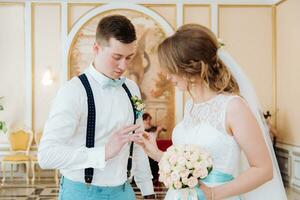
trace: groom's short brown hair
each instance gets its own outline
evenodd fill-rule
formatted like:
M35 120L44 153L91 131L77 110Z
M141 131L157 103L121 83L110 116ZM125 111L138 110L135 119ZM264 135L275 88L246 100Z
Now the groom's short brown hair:
M98 24L96 34L96 41L100 44L105 45L109 44L109 42L110 38L114 38L119 41L127 44L132 42L136 40L136 34L134 26L129 19L124 16L120 15L112 15L102 18Z

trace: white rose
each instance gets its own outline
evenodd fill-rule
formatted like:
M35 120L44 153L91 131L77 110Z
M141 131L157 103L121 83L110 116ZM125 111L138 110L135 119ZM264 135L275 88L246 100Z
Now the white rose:
M171 171L171 167L168 163L164 163L162 166L162 171L165 173L170 173Z
M175 181L173 184L175 189L181 189L182 187L182 183L179 181Z
M165 161L169 159L172 154L169 152L164 152L160 162L159 163L161 163L163 161Z
M182 182L184 185L188 185L188 180L190 179L186 178L182 178Z
M176 171L174 172L172 172L171 175L171 179L173 182L176 181L180 180L180 176L178 172Z
M174 154L173 155L172 154L168 160L169 161L171 165L175 165L177 162L178 157L176 156L178 155Z
M195 169L196 170L200 169L204 167L206 167L202 165L202 162L194 162L193 165Z
M135 94L133 97L132 95L132 100L135 100L136 98Z
M174 167L173 165L172 170L175 171L179 172L185 169L185 166L181 166L177 165L175 166Z
M171 168L170 163L168 161L162 160L158 163L159 169L160 171L164 171L164 169L166 166L170 166L170 170Z
M193 172L193 176L196 178L200 178L202 174L201 170L194 170Z
M176 145L176 152L179 154L183 154L184 152L184 145Z
M200 156L202 160L207 160L210 156L210 155L207 151L203 151L202 153L201 151L201 156Z
M198 160L199 159L199 155L195 153L192 153L190 159L191 162L194 162Z
M171 184L166 180L163 182L166 187L168 188L173 184Z
M190 152L186 152L185 151L184 156L188 161L190 159L191 155L191 153Z
M199 162L195 162L194 165L195 169L201 169L209 167L206 165L208 164L207 161L203 160Z
M205 160L201 161L201 165L204 167L202 168L206 168L210 166L209 162L207 161L209 160Z
M187 145L185 149L186 151L190 152L194 152L199 150L199 146L192 144L188 145Z
M181 166L185 166L185 164L187 160L185 157L181 156L178 158L178 165Z
M165 173L160 173L159 176L159 180L160 182L164 182L166 180L167 176L167 174Z
M164 182L165 185L168 189L171 185L172 187L173 181L172 183L171 177L167 177L165 181Z
M194 177L190 177L188 180L187 184L190 188L194 188L198 183L198 180Z
M139 111L143 110L144 107L143 104L139 104L137 107L138 112Z
M208 175L208 170L205 168L199 170L200 178L203 179Z
M163 156L162 158L158 164L160 170L161 172L162 168L164 162L163 161Z
M185 169L179 172L180 177L185 178L187 178L190 173L191 172L187 169Z
M188 169L192 169L193 167L192 163L189 161L188 160L185 164L185 165Z
M207 167L212 167L213 163L213 159L210 157L207 159L208 165Z

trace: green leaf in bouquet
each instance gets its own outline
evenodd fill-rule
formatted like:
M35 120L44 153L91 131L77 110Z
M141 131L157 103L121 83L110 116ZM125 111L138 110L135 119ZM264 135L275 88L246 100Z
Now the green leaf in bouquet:
M0 121L0 130L2 130L5 134L7 131L6 125L4 121Z
M208 170L208 175L213 169L213 167L209 167Z

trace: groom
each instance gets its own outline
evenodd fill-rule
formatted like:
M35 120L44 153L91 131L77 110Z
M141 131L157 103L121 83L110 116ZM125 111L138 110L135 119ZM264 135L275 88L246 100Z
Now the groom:
M49 117L45 126L44 133L39 146L38 155L39 163L42 168L60 169L62 176L60 184L59 200L79 200L87 198L91 200L97 199L128 200L135 199L135 195L131 186L127 181L127 173L130 177L131 159L135 161L135 180L145 198L155 198L152 182L152 177L148 159L141 147L134 144L132 156L129 143L132 138L131 132L143 127L141 118L136 120L134 106L131 101L130 97L135 95L140 96L139 89L133 81L126 79L122 76L135 53L136 47L136 33L133 25L126 17L119 15L113 15L104 18L99 22L93 47L94 57L93 61L83 74L70 80L59 90L52 107ZM137 125L133 125L135 121Z

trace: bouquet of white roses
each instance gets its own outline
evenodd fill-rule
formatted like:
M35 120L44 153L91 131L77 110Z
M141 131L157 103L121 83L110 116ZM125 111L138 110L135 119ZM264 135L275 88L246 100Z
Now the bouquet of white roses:
M213 167L213 162L212 158L208 152L198 146L194 145L174 145L169 147L162 157L159 163L159 180L164 183L166 187L178 190L186 188L195 188L198 184L199 180L203 179L208 176L211 171Z

